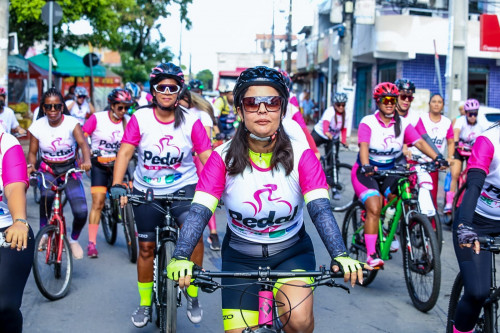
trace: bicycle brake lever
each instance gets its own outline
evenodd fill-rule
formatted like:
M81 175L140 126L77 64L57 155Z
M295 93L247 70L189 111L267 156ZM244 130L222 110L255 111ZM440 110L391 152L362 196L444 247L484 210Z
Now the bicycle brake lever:
M347 286L334 282L336 281L332 278L325 280L318 283L318 286L323 285L325 285L329 287L333 287L340 288L346 291L350 294L350 290Z

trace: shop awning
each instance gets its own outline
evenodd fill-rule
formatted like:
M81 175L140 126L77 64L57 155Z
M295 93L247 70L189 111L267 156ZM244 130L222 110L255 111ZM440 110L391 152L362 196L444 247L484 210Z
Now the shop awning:
M56 49L54 52L54 57L58 66L53 66L53 73L60 76L81 77L90 76L90 68L84 65L83 58L69 51ZM28 58L28 61L48 71L49 62L47 53ZM106 68L100 65L98 65L93 67L93 76L98 77L106 77Z
M8 56L8 68L9 72L14 72L19 74L23 73L27 73L29 68L30 78L48 77L48 71L43 69L35 64L30 62L20 55L15 55L13 56Z

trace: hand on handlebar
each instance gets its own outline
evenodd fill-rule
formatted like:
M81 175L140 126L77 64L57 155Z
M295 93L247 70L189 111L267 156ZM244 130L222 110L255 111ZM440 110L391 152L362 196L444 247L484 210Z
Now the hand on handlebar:
M462 248L466 247L469 248L473 246L473 251L477 254L479 254L480 250L480 244L478 240L478 236L477 234L472 227L464 225L465 224L461 224L458 226L457 233L457 237L459 245Z
M86 172L90 170L91 168L91 163L88 161L83 161L80 165L79 167Z
M369 164L364 164L366 165L361 166L361 172L367 176L371 176L377 171L377 167L375 167Z
M353 288L356 283L356 280L358 280L360 284L363 284L363 280L362 263L355 259L350 258L347 254L348 253L344 253L334 258L331 265L334 272L338 272L340 268L344 274L344 282L351 281L351 285ZM364 265L364 269L372 270L373 268L365 264Z
M180 288L188 287L190 285L191 279L194 263L188 260L184 257L173 257L170 261L167 267L167 277L172 280L178 281Z

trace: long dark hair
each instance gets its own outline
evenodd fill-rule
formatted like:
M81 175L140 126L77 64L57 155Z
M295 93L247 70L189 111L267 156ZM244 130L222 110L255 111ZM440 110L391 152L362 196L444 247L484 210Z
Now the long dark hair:
M44 104L46 104L45 102L48 97L56 96L59 97L60 101L63 105L63 110L62 114L70 116L70 113L66 105L63 97L60 91L55 88L49 88L42 96L39 107L40 109L37 116L37 120L45 116L45 111L43 107Z
M394 124L395 136L396 138L400 136L402 130L401 126L402 128L401 122L401 118L399 114L395 108L394 112L395 126Z
M344 129L345 127L345 122L346 114L345 116L346 112L344 107L344 111L345 112L341 113L342 117L342 124L341 129ZM337 126L337 112L334 106L335 118L334 116L335 120L335 126Z

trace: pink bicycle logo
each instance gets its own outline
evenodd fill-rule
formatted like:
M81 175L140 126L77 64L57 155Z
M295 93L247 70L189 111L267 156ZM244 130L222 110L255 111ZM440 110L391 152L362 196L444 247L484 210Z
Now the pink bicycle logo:
M121 141L120 140L120 135L121 131L117 130L111 133L111 142Z
M393 148L401 148L401 144L398 142L393 139L395 139L394 135L388 135L384 140L383 144L382 145L384 150L391 146L396 146Z
M159 152L159 154L161 154L164 148L167 147L172 147L178 150L178 156L180 153L180 149L176 146L172 144L170 144L170 142L173 138L173 136L169 135L165 135L164 137L159 140L159 144L154 145L158 148Z
M251 205L254 209L254 217L262 210L263 203L260 197L261 193L267 193L267 201L270 202L276 201L278 203L283 203L289 207L289 215L292 211L292 205L288 201L280 199L282 197L272 198L273 192L277 190L277 185L273 184L266 184L263 189L259 189L254 193L253 197L256 203L248 201L242 202Z
M54 152L61 148L70 148L71 146L65 143L61 143L62 139L60 136L59 138L57 138L51 142L51 150Z

